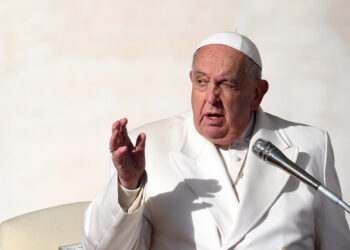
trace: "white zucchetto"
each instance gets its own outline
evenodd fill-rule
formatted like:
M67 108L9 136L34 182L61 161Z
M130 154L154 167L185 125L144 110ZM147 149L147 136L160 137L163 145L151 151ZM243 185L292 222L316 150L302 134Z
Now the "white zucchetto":
M213 35L209 37L204 40L197 46L196 51L200 48L207 45L215 44L219 44L226 45L235 49L241 52L250 58L258 65L262 68L262 64L259 52L256 46L250 39L245 36L235 32L221 32Z

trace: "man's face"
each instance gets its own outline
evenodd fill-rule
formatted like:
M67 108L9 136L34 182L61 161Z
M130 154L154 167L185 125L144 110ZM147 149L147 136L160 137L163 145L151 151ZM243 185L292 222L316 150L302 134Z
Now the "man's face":
M263 80L253 79L245 73L246 57L243 53L225 45L208 45L199 49L196 56L192 70L190 74L192 85L192 106L196 130L203 136L214 144L222 145L226 145L240 138L249 123L252 110L257 109L268 87L267 82Z

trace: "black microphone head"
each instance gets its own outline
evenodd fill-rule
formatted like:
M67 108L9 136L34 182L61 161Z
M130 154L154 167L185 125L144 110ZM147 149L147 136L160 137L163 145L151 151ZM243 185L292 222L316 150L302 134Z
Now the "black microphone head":
M259 158L265 160L266 160L266 158L275 147L270 141L267 141L261 138L257 139L259 140L256 140L252 148L252 152Z

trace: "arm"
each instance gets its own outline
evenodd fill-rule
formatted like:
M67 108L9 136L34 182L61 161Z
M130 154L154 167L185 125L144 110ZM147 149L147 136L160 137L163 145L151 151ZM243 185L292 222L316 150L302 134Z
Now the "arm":
M125 118L113 124L112 135L110 142L110 148L112 152L112 159L118 174L114 174L104 191L89 207L86 212L84 223L83 243L84 249L145 249L149 247L151 231L151 226L147 219L143 217L144 201L144 197L143 193L145 188L142 188L128 212L126 208L122 207L123 203L121 200L124 191L119 184L128 189L135 189L140 182L141 178L145 172L145 160L144 156L145 138L144 134L139 134L135 147L131 142L126 129L127 120Z
M316 242L317 249L323 249L321 250L332 249L336 250L339 249L347 249L350 245L350 233L345 216L345 211L332 202L324 197L320 197L321 201L319 213L316 219L316 226L315 230L317 235ZM331 190L336 193L341 197L341 191L340 186L337 175L334 165L334 158L332 146L328 134L325 134L325 150L324 157L323 180L324 185Z
M140 199L141 206L133 212L124 212L124 209L118 204L118 185L116 176L114 175L101 195L90 204L85 214L83 233L83 245L85 250L94 249L124 249L128 250L136 248L136 246L140 244L149 245L151 231L151 227L147 219L143 217L144 201L143 188L141 191L137 199Z

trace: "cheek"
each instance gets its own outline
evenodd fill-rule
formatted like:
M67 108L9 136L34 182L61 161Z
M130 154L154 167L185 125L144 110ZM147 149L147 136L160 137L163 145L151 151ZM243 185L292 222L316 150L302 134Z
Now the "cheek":
M224 103L225 108L227 116L228 116L231 121L231 122L243 119L245 119L246 113L250 114L251 106L251 102L250 98L244 97L238 95L227 99Z
M191 98L191 102L193 113L196 113L196 108L197 104L196 106L197 100L195 95L192 90Z
M193 116L193 121L195 126L197 130L199 129L200 117L201 111L200 113L200 108L198 94L197 94L192 91L191 100Z
M203 100L200 94L194 91L192 91L191 100L193 112L194 114L198 114L198 116L201 112L201 110L203 106Z

